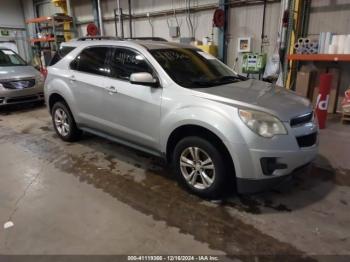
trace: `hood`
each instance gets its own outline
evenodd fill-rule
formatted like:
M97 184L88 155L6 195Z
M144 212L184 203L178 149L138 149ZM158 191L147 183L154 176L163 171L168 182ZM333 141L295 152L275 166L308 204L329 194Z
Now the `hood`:
M210 99L234 105L238 107L246 107L271 113L277 116L283 121L288 121L292 118L312 111L309 100L298 95L281 87L275 86L269 83L252 79L249 80L220 86L205 88L193 89L196 91L207 94L213 95L218 97L206 97ZM223 100L222 98L227 98Z
M34 67L30 66L21 66L1 67L0 65L0 80L28 78L32 78L36 76L40 75L40 72L35 69Z

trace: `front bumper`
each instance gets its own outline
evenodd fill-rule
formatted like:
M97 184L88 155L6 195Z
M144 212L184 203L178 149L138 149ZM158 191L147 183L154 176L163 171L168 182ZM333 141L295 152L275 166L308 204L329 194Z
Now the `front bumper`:
M26 103L44 101L44 95L43 88L41 87L35 87L33 88L24 89L22 90L0 91L0 107L10 105Z
M310 165L312 163L308 163L294 169L292 173L290 174L264 179L251 179L237 178L236 180L236 184L237 192L241 194L249 194L262 192L276 188L291 180L292 178L293 173L297 171L300 172L307 169Z
M265 150L247 149L246 154L242 154L241 157L242 161L240 167L243 172L236 174L237 182L237 191L240 193L253 193L266 190L278 185L288 178L288 176L296 170L311 163L316 158L318 150L317 143L313 146L308 148L303 148L293 151L274 151ZM269 174L264 173L261 161L264 158L275 158L278 164L282 164L280 169L276 169Z

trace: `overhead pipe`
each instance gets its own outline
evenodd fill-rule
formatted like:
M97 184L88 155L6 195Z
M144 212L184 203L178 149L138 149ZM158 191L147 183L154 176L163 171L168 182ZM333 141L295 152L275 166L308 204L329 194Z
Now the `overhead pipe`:
M148 17L152 17L153 18L167 16L174 14L174 9L168 9L170 10L159 11L144 13L134 14L131 19L148 19ZM236 7L259 5L260 5L264 4L264 0L251 0L247 1L229 1L225 5L231 8ZM194 13L197 12L205 11L214 10L220 6L217 4L206 4L204 5L197 6L195 7L191 7L190 12ZM179 14L183 14L188 12L188 8L177 8L179 9L175 9L176 13ZM267 4L275 3L279 3L282 1L280 0L267 0ZM78 24L86 24L91 22L91 20L87 20L83 21L78 21ZM103 21L114 21L114 17L107 17L103 19L105 20ZM126 15L125 19L129 19L128 15L127 17Z
M104 34L103 25L103 21L101 7L101 1L99 0L97 0L97 6L98 18L100 31L100 35L103 36Z
M128 0L129 17L129 35L130 33L129 37L132 38L132 20L131 5L131 0Z
M69 16L73 16L73 14L71 6L71 0L66 0L67 12L67 13Z
M261 48L260 52L263 53L264 42L265 38L265 26L266 12L267 0L264 0L263 13L262 27L261 36Z

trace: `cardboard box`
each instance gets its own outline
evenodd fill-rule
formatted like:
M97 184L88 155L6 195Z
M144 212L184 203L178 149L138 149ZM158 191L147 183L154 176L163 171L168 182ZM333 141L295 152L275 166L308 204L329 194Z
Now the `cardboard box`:
M328 106L328 113L335 113L337 108L337 101L339 89L340 75L340 69L334 68L329 68L328 73L332 74L332 81L329 99Z
M314 105L316 104L316 100L314 98L316 97L316 99L319 92L320 76L322 74L327 72L326 68L320 68L319 70L318 68L315 74L315 78L313 84L310 88L309 95L310 100L312 100Z
M308 72L299 71L297 74L296 85L296 93L302 96L306 97L310 97L310 87L314 85L315 73L314 71Z

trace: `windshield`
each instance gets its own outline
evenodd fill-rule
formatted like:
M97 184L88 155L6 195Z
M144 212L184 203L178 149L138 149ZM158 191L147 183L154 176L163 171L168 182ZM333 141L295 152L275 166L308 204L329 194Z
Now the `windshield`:
M0 49L0 66L24 66L28 64L13 51L8 49Z
M240 76L235 73L228 67L216 58L209 54L199 50L187 48L174 48L170 49L160 49L150 50L150 52L171 78L178 84L187 88L199 88L216 86L244 80L244 77Z

